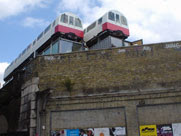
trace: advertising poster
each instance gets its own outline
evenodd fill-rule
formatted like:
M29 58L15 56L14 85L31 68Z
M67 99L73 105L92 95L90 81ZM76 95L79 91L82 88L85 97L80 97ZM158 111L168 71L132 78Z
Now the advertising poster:
M51 136L66 136L66 130L62 130L58 131L59 130L55 131L51 131Z
M115 128L110 128L110 136L125 136L126 135L126 131L125 127L113 127Z
M124 127L115 127L111 128L94 128L78 129L67 129L61 130L51 131L51 136L126 136L126 128Z
M66 129L66 136L79 136L79 129Z
M66 136L66 131L64 130L60 130L59 133L60 135L58 136Z
M156 125L144 125L140 126L140 136L157 136L157 132Z
M170 124L166 124L168 125L157 125L157 136L173 136L173 134L172 125Z
M79 131L79 135L82 136L94 136L94 129L92 128L88 128L90 129L80 129Z
M173 132L173 136L181 136L181 123L173 123L172 126Z
M94 136L110 136L110 133L109 128L95 128L94 131Z

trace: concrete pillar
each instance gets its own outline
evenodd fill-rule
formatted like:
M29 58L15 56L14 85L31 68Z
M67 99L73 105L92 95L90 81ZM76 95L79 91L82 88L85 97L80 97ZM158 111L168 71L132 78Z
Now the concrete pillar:
M137 111L136 104L134 103L129 102L129 103L126 107L126 117L127 131L127 136L139 136L139 127L138 120Z

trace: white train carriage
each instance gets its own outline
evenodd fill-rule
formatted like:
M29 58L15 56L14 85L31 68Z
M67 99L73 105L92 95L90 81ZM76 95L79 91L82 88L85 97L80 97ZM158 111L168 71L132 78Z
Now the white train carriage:
M125 16L121 13L120 12L115 10L112 10L106 13L100 18L94 22L85 29L84 30L84 41L88 43L95 37L99 36L100 34L105 32L106 30L115 36L120 37L126 39L129 35L129 30L127 20Z
M74 14L70 13L63 13L52 22L36 39L19 55L6 69L4 75L4 81L9 81L7 80L12 79L12 77L11 73L20 66L26 61L30 58L35 57L36 57L37 52L47 41L51 39L51 37L57 34L58 33L64 37L65 38L72 39L70 40L80 41L82 40L84 35L83 30L82 24L80 19L79 18L79 17ZM54 52L49 49L49 53L55 54L56 53L64 53L67 51L60 51L62 50L56 51ZM48 54L45 49L41 54L45 54L44 55ZM53 46L51 42L50 45L52 50L53 50ZM56 48L57 50L57 47Z

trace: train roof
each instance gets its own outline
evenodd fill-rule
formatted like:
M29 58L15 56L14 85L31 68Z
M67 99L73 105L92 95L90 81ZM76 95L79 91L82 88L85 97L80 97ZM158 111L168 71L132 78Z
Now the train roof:
M124 16L124 14L117 10L110 10L107 12L105 13L113 12L117 13L123 16Z

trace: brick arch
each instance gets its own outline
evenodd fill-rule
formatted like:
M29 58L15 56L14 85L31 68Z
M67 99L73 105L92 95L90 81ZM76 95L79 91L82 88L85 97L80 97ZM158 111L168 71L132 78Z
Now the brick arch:
M0 114L0 127L1 125L0 130L0 134L5 133L7 133L8 129L8 122L6 118L3 114Z
M13 133L17 131L18 129L19 124L18 123L19 118L20 106L20 98L18 98L10 100L7 104L6 102L3 106L0 106L0 118L1 116L0 120L0 126L2 126L1 124L4 124L2 123L1 123L1 119L6 124L8 125L3 126L3 130L3 131L6 130L6 133ZM2 133L1 130L0 128L0 133ZM5 130L4 127L6 128Z

